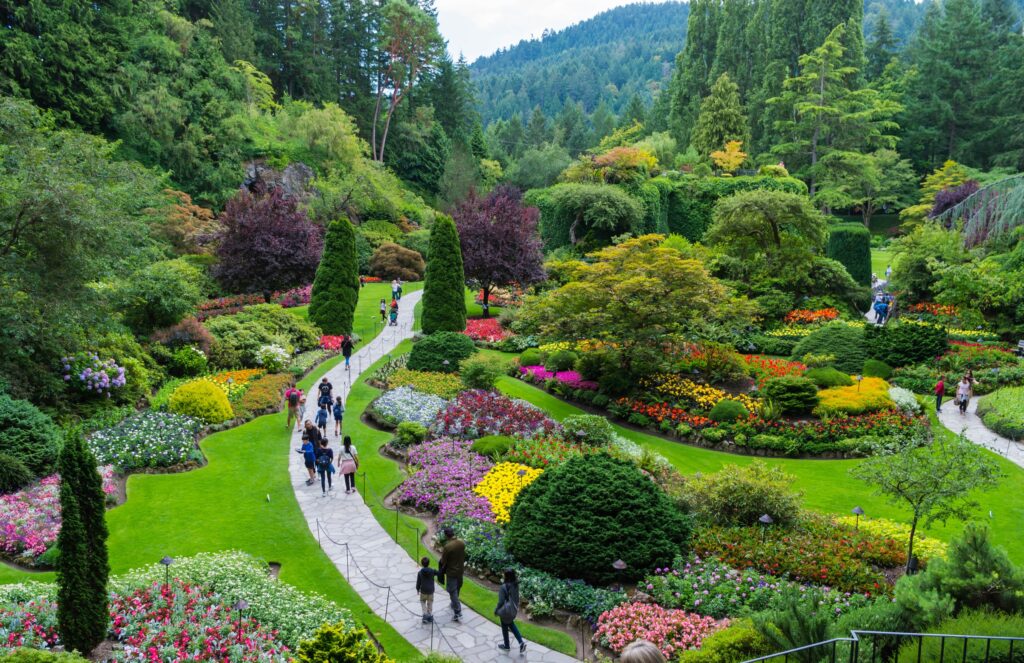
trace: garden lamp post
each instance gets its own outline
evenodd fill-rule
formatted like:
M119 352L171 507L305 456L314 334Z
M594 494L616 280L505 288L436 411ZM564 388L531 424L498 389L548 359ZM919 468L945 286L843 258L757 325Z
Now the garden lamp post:
M767 528L769 526L774 522L771 516L767 514L763 514L758 520L764 527L762 530L762 542L764 542L766 534Z
M859 530L859 517L864 514L864 510L859 506L855 506L852 510L852 512L856 517L855 526L855 530Z
M524 478L526 474L527 473L525 469L521 469L516 473L519 477L520 481L520 492L521 492L523 488Z
M174 563L174 559L170 556L166 556L161 559L159 563L165 567L165 586L169 586L169 569L170 565Z
M618 586L619 590L623 590L624 588L622 581L622 573L628 566L626 562L621 559L617 559L611 564L612 568L616 571L616 575L618 579Z
M247 609L248 609L249 605L244 599L240 599L231 607L238 612L237 628L239 641L242 641L242 626L241 628L242 612Z
M863 376L861 374L857 374L854 379L856 380L857 384L857 391L860 392L861 381L863 380Z

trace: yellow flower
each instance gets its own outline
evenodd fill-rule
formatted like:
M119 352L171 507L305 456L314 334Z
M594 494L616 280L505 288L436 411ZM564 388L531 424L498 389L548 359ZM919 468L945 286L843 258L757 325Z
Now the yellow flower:
M900 542L906 548L909 542L910 526L906 524L879 518L860 518L858 526L856 517L850 516L838 517L838 523L852 527L856 526L868 533ZM946 557L947 544L939 540L923 536L918 531L915 536L914 554L924 560Z
M824 389L819 392L819 412L842 412L848 414L861 414L896 407L888 393L889 385L884 379L873 377L864 377L859 385L855 384L849 386Z
M723 400L732 400L740 402L750 411L756 411L760 404L758 400L746 394L733 394L709 385L697 383L676 374L660 373L641 380L641 385L652 389L657 393L664 396L691 401L703 410L710 410L719 402Z
M244 391L252 380L263 375L266 371L263 369L244 369L242 370L226 371L197 378L188 382L204 381L212 383L223 391L230 399Z
M510 510L519 492L542 474L543 470L533 468L519 463L503 462L494 466L474 488L474 493L483 497L489 501L497 523L503 525L507 524L510 519Z

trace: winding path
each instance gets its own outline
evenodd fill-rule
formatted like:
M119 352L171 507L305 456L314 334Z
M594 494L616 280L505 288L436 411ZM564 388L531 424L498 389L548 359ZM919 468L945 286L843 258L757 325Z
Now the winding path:
M413 585L418 564L391 537L380 525L359 495L345 495L342 477L336 474L335 489L324 499L318 482L310 487L305 484L307 474L300 454L291 453L289 470L297 500L313 534L321 540L323 549L342 574L372 609L389 623L408 641L422 652L437 651L454 654L463 660L483 663L504 660L568 663L575 659L531 642L525 654L500 652L496 647L501 641L500 627L464 606L461 623L452 622L446 594L440 587L434 602L435 622L433 626L421 623L418 596ZM326 375L334 387L334 393L346 399L352 384L362 372L413 334L413 311L423 292L418 290L403 297L397 327L388 327L372 341L352 355L350 372L341 363ZM301 446L301 435L293 431L291 442L293 449ZM332 447L337 448L337 440L331 437Z
M966 438L978 445L983 446L1003 456L1020 467L1024 469L1024 442L1019 444L994 432L986 427L976 413L979 398L973 398L969 401L966 414L961 415L957 407L951 399L944 402L941 412L937 415L940 422L947 428L957 434L963 433Z

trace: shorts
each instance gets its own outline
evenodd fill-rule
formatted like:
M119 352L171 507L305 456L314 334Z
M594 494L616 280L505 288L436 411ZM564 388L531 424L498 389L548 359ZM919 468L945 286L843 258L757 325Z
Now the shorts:
M434 593L429 593L429 594L420 592L419 597L420 601L432 601L434 597Z
M316 463L307 461L306 463L305 461L305 468L308 470L314 470L315 468L315 464Z

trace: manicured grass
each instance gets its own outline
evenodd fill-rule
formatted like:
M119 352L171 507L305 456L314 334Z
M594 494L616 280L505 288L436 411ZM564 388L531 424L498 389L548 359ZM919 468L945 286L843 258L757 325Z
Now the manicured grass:
M346 405L345 432L351 436L359 451L360 467L357 485L378 521L415 560L427 553L436 561L436 555L417 542L426 529L423 522L416 518L389 510L380 501L403 481L406 475L396 462L380 455L377 450L391 438L390 433L369 427L359 420L359 415L380 392L360 379L350 391ZM518 625L526 639L570 655L575 655L575 645L571 637L565 633L521 621ZM468 579L461 594L462 601L480 614L497 624L493 613L497 599L496 593ZM411 350L411 341L406 341L390 354L394 356ZM436 608L443 612L446 604L443 591L437 598ZM409 579L414 580L415 568L411 567ZM376 368L372 367L364 376L369 377Z
M884 279L886 269L892 262L893 254L890 250L872 248L871 253L872 272L880 279Z
M379 309L379 300L384 299L390 303L391 292L389 283L368 283L360 290L353 330L361 339L368 340L376 336L383 327L380 320ZM303 320L308 320L308 305L285 309ZM422 289L422 282L411 282L403 284L403 295L412 292Z
M467 317L472 318L483 316L482 306L474 301L479 290L467 288L465 292L465 298L467 313ZM501 312L502 308L491 303L490 307L490 313L492 317L496 317Z
M847 515L854 506L861 506L868 515L908 522L908 512L873 494L873 488L849 475L849 469L862 461L856 460L761 459L767 464L777 465L797 477L796 488L803 492L805 506L815 511ZM990 512L994 541L1005 548L1017 564L1024 564L1024 537L1020 537L1020 523L1024 521L1024 470L997 454L991 454L999 463L1005 476L996 490L979 494L980 507L977 518L987 519ZM745 465L755 461L756 457L728 454L671 441L615 425L618 433L665 456L675 467L685 474L714 472L727 464ZM504 393L533 403L558 420L582 410L533 386L509 377L501 377L498 386ZM963 524L951 522L945 526L937 524L926 531L929 535L948 541L962 530ZM953 435L935 420L933 408L931 414L933 429L940 435Z

